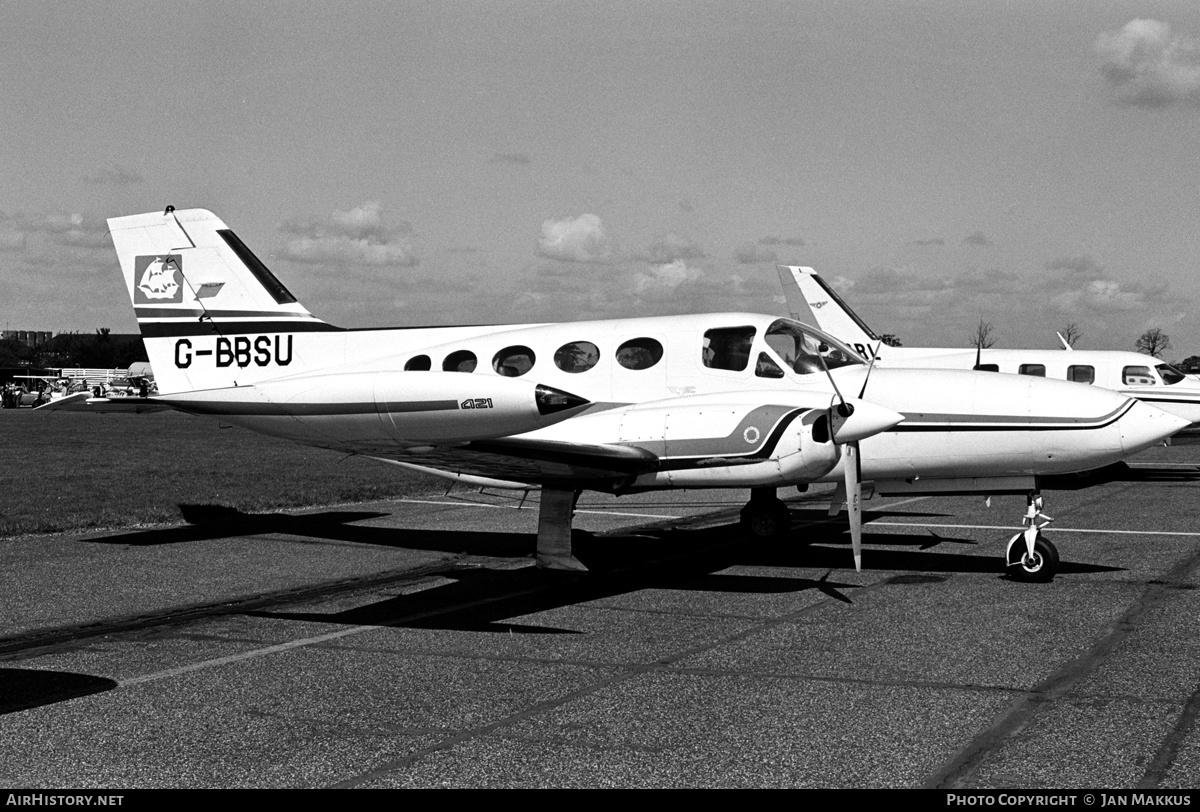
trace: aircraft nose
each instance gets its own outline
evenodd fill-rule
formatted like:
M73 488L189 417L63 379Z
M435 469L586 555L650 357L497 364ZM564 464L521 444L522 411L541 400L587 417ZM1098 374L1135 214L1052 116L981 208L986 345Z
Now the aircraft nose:
M832 410L834 426L833 434L835 442L842 443L858 441L890 429L904 420L904 416L888 408L863 400L847 397L846 403L854 408L852 412L847 418L842 418L839 413L840 404L835 404Z
M1122 446L1127 455L1140 451L1159 443L1189 425L1189 421L1183 418L1166 412L1142 401L1138 400L1134 405L1119 421Z

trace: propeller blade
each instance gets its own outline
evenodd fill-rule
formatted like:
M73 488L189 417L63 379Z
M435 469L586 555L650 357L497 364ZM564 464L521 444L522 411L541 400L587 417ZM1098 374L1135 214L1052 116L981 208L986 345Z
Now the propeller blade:
M853 554L856 570L861 573L862 545L862 516L861 507L860 456L857 442L848 442L842 447L847 506L849 515Z

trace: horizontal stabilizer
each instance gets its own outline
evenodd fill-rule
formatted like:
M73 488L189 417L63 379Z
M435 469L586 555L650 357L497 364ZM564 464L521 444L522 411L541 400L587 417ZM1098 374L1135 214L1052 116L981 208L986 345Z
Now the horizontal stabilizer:
M103 397L93 397L89 392L79 392L60 399L53 400L38 407L34 411L71 411L95 413L142 413L173 410L174 406L152 398L130 397L107 398Z

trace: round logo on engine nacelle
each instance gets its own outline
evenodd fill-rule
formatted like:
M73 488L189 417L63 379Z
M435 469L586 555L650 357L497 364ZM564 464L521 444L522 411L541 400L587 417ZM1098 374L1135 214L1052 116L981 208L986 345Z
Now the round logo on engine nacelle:
M744 440L749 444L753 445L759 442L761 435L760 431L755 426L749 426L744 430L743 435Z

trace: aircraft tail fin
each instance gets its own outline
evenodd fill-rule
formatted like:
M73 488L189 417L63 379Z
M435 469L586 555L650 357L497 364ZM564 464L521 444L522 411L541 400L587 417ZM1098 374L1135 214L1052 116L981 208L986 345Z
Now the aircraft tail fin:
M777 268L792 317L801 320L801 304L808 305L819 328L854 346L864 348L873 346L881 340L821 277L810 267L781 265Z
M290 353L292 333L340 330L313 316L219 218L206 209L176 210L170 206L165 211L108 219L108 224L134 310L160 391L171 392L236 385L238 371L243 379L261 378L285 356L291 373L304 371Z

